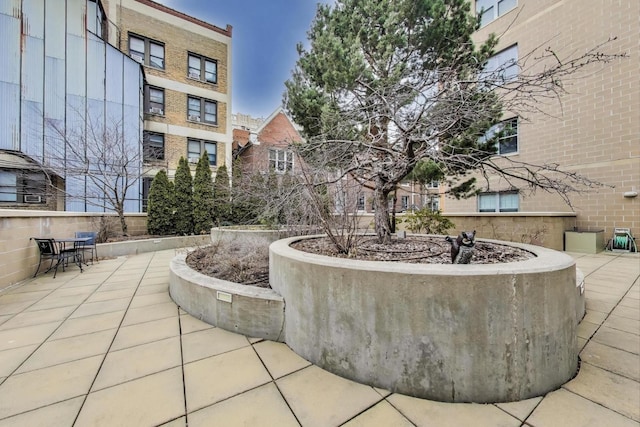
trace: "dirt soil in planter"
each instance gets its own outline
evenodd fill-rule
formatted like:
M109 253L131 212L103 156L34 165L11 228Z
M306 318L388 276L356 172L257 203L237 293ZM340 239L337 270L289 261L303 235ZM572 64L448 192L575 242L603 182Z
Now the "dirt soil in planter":
M268 250L269 242L250 238L250 241L235 240L230 242L218 242L211 246L196 249L188 255L186 261L189 266L203 274L220 279L238 283L270 288L268 281ZM301 251L322 255L361 260L415 263L428 264L451 264L450 244L442 237L410 236L405 239L394 240L390 245L379 245L375 238L368 236L360 239L356 250L348 256L338 253L328 238L306 239L293 243L292 247ZM476 242L475 249L471 264L491 264L521 261L536 257L533 253L513 246L482 242Z

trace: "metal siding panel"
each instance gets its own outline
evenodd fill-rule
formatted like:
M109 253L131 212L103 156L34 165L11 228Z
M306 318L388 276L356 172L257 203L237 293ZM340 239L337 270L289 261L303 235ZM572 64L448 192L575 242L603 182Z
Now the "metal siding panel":
M61 174L64 167L65 147L64 140L65 124L64 120L52 119L46 119L46 124L44 128L44 164Z
M22 58L22 98L31 101L42 102L43 98L44 84L44 44L42 39L35 38L28 36L25 39L25 46Z
M0 14L0 48L0 58L6 58L0 69L0 82L4 82L18 84L20 83L21 41L21 37L20 20L4 14Z
M18 84L13 84L0 81L0 98L3 102L0 102L0 149L19 150L20 136L20 88Z
M44 0L23 0L22 7L23 30L26 35L37 38L44 39Z
M32 157L41 163L43 159L43 104L31 101L23 100L21 114L21 132L20 151Z
M64 0L46 0L45 9L46 20L45 23L45 55L61 59L65 58L66 15L65 14Z
M123 63L124 67L123 69L124 83L124 104L130 106L139 106L140 102L139 98L141 89L139 84L140 68L139 64L129 58L125 58Z
M85 177L80 175L70 175L68 174L66 178L66 189L65 210L69 211L80 212L85 211L85 204L84 200L85 188Z
M86 21L86 0L67 0L67 34L74 35L83 38L86 33L85 23Z
M86 94L86 52L85 39L78 36L68 35L67 40L67 93L71 95L75 95L84 97Z
M20 17L21 9L21 0L2 0L0 3L0 14L4 14L18 18Z
M64 119L65 113L65 63L63 59L49 57L45 57L44 93L45 118L52 119Z
M89 33L87 43L87 94L88 98L100 100L104 100L105 92L105 43L94 35Z
M85 105L86 99L80 96L68 95L67 99L65 145L66 156L68 164L71 169L71 173L80 173L83 169L83 164L82 159L72 154L75 152L84 155L85 127L86 120L85 119Z
M106 99L109 101L120 104L122 103L123 95L123 58L126 56L116 49L109 45L106 45L106 74L105 78L106 90Z

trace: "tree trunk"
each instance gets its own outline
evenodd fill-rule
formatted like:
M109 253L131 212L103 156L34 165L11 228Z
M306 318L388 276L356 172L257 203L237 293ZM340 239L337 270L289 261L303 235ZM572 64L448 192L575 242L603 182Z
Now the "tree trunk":
M124 236L128 236L128 228L124 212L124 208L120 205L117 209L117 213L119 217L122 232Z
M390 243L391 239L391 225L388 200L389 191L384 191L376 188L374 191L374 202L375 214L374 212L375 229L377 237L379 243L384 244Z

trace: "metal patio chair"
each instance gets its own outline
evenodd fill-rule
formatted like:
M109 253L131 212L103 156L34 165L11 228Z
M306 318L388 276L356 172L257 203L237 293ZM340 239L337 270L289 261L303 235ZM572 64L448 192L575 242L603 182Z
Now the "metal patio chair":
M65 263L70 258L75 260L77 256L77 252L75 248L68 249L64 249L52 238L38 238L32 237L31 239L35 241L38 247L40 255L39 263L33 277L36 277L42 264L42 260L50 260L51 262L49 267L45 272L45 273L54 268L54 273L53 278L56 277L58 267L62 264L63 272L65 268Z
M75 232L75 238L91 238L83 243L81 247L79 248L82 254L82 259L84 263L85 257L85 253L89 252L91 255L91 261L93 265L94 259L98 263L98 258L96 241L97 237L97 232L93 231L79 231Z

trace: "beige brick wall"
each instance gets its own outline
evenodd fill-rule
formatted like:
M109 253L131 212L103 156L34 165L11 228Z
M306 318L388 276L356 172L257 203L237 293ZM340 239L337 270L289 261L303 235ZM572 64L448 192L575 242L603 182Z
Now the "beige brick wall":
M187 141L189 137L217 142L217 167L225 164L230 153L231 135L231 106L226 100L230 98L231 75L228 60L230 56L230 37L222 36L203 27L195 30L191 22L181 21L177 15L169 15L162 11L151 9L133 0L127 0L112 7L106 6L107 10L111 10L116 14L120 29L119 48L128 54L128 41L130 32L165 44L165 70L145 66L144 70L150 84L164 88L165 103L164 116L145 114L145 129L163 133L165 137L165 162L153 164L149 172L153 173L161 166L168 167L169 176L174 176L180 157L187 155ZM217 102L217 125L212 125L187 121L187 98L189 94ZM187 72L188 52L204 56L217 62L217 84L211 84L188 78ZM177 20L181 25L171 24Z
M527 121L521 119L519 130L519 152L513 159L539 164L556 162L565 170L579 173L607 185L583 194L573 194L571 198L577 217L577 227L604 230L607 238L612 234L614 227L630 227L635 235L640 235L640 198L625 198L622 194L633 189L640 192L640 78L638 74L638 60L640 56L639 31L640 2L607 0L600 2L598 7L591 7L578 0L518 0L518 7L479 30L476 35L479 42L490 33L503 34L498 50L517 44L520 59L537 47L551 47L561 59L581 54L614 36L618 38L600 49L608 53L626 53L630 58L594 66L577 78L564 81L567 93L558 103L555 99L542 107L548 115L526 114ZM521 211L572 211L559 197L540 191L533 193L522 190ZM473 198L465 201L445 200L445 212L472 212L477 210L477 200ZM505 189L506 184L497 179L491 179L491 190Z

